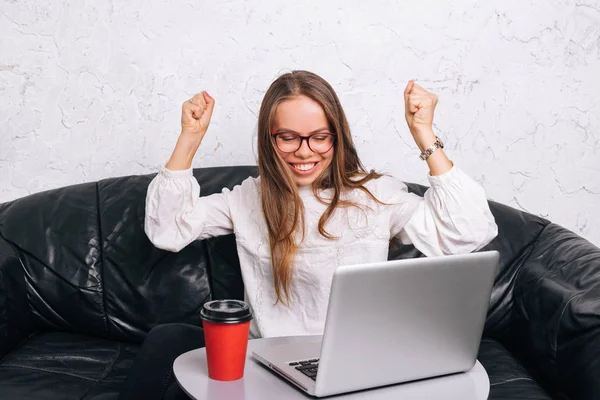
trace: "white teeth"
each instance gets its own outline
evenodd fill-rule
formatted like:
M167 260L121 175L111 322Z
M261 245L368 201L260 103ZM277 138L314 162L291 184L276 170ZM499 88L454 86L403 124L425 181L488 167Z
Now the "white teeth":
M307 164L294 164L294 167L299 170L303 171L307 171L313 168L316 164L317 163L309 163Z

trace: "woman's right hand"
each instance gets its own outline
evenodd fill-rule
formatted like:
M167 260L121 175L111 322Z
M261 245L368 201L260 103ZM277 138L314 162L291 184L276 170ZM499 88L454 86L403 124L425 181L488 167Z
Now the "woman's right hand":
M183 170L191 168L193 158L202 140L208 129L213 111L214 107L215 101L207 92L202 92L183 103L181 120L182 130L172 154L165 167L170 170Z
M182 131L182 135L192 137L200 142L208 130L215 103L215 100L205 91L197 94L192 98L184 102L182 106L182 115L181 119Z

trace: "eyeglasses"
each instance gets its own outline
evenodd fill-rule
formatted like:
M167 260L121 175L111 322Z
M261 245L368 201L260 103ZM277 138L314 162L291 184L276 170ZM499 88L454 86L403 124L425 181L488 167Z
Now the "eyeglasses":
M335 140L336 134L328 132L313 134L309 136L301 136L292 132L281 132L272 134L275 140L276 145L281 152L288 153L293 153L300 149L304 140L307 141L309 149L313 152L320 154L327 152L333 147Z

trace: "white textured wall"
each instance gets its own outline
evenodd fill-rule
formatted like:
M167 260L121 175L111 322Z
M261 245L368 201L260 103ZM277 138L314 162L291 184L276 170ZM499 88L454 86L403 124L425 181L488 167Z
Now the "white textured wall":
M436 131L446 142L451 159L484 185L491 199L552 219L600 245L600 219L595 212L600 201L600 0L410 1L199 1L118 1L0 0L0 202L46 189L113 176L154 172L168 157L178 134L181 101L206 88L217 100L213 123L193 166L255 164L255 123L262 94L279 73L293 69L309 69L330 81L342 99L364 162L370 167L390 172L405 180L426 183L426 165L420 160L404 121L402 89L411 78L440 96L436 119Z

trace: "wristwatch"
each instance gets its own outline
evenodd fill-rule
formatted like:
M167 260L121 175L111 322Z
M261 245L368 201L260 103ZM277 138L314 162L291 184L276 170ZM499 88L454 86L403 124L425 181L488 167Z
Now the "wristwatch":
M436 136L436 141L428 148L420 154L420 159L425 160L434 152L438 149L444 147L444 145L440 138Z

